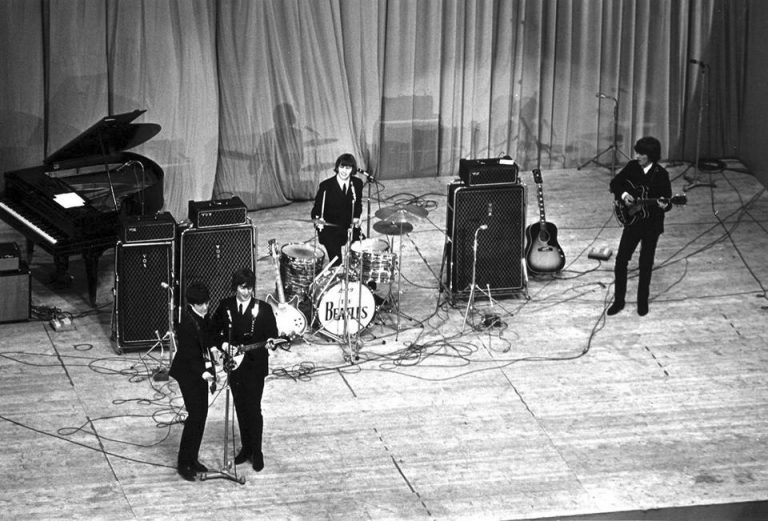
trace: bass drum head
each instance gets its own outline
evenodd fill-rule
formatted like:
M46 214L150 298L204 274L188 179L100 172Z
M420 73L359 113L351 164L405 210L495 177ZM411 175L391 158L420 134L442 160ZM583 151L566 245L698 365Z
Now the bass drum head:
M366 328L372 320L375 312L375 302L373 294L369 288L359 282L349 282L346 293L344 280L340 280L326 289L321 295L316 304L317 316L323 328L330 333L339 336L344 334L345 320L345 314L347 318L347 334L354 334Z

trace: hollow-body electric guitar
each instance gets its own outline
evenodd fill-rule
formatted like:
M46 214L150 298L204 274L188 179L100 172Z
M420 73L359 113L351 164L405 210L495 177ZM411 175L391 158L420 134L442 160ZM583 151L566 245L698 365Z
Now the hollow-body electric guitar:
M537 193L540 218L539 222L533 223L526 228L526 263L530 272L537 274L552 273L559 272L565 266L565 255L557 240L557 227L552 223L546 222L541 173L539 169L533 169L534 180L537 186Z
M275 239L270 239L268 243L269 251L273 259L276 276L276 292L278 297L278 301L270 294L266 296L266 300L272 307L276 320L279 335L290 338L302 335L305 331L307 324L307 320L303 313L298 309L298 295L294 295L290 302L286 302L279 264L279 254L277 250Z
M614 212L618 222L624 226L628 226L648 217L648 211L647 206L651 204L664 203L668 202L677 206L687 204L687 196L684 194L677 194L668 199L664 197L652 198L647 198L648 190L646 186L636 186L628 180L631 189L627 192L634 197L634 201L631 205L627 205L622 201L621 194L617 194L614 203Z

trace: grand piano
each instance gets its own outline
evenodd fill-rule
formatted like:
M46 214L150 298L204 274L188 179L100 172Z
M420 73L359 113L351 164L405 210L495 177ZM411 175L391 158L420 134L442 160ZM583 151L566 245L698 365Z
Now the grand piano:
M81 254L84 260L90 305L96 304L98 261L103 252L116 246L120 216L154 214L163 208L163 171L155 162L143 156L125 151L149 140L160 131L160 126L152 123L133 123L145 110L134 111L105 117L45 159L43 165L4 173L5 193L0 199L0 218L27 237L27 257L30 261L36 243L53 256L55 268L52 283L70 285L69 256Z

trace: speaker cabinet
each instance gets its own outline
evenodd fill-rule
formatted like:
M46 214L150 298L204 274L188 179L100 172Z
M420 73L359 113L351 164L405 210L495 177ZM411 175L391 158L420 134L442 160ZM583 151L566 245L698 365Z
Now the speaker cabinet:
M169 312L169 294L168 285L173 283L174 263L174 241L164 242L124 243L118 242L115 257L115 294L113 332L119 351L146 348L156 344L158 336L163 337L171 328Z
M3 296L0 300L0 323L21 321L28 320L30 316L31 301L30 297L31 293L31 285L30 272L26 264L17 260L17 269L4 271L0 272L0 292Z
M467 186L461 183L452 183L448 188L447 222L446 229L450 242L446 245L447 263L447 288L452 302L459 298L468 298L473 279L473 264L475 269L475 284L483 290L490 289L492 297L504 297L527 291L527 282L524 265L526 198L525 186L519 184Z
M183 231L180 236L179 303L184 306L186 286L193 281L204 282L209 288L211 296L210 308L213 313L221 299L232 294L231 286L232 274L238 269L246 267L251 268L255 273L255 252L256 230L251 224L204 229L196 228L189 228Z

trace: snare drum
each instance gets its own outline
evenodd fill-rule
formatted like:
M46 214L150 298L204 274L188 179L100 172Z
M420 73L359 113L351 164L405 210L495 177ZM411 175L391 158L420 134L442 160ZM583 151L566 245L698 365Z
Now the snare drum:
M370 238L353 242L351 246L350 267L352 276L357 280L360 276L362 267L362 281L365 282L387 283L391 281L397 269L397 255L389 252L389 244L384 239L374 239Z
M347 318L347 334L354 334L367 327L372 320L375 310L375 301L372 293L369 288L358 281L350 281L346 293L344 280L337 280L323 289L319 285L318 296L315 303L316 312L323 329L335 335L343 335L345 326L345 315Z
M301 301L309 296L309 287L315 276L323 270L324 253L319 249L314 249L310 246L300 243L290 243L282 246L280 257L280 270L285 292L286 299L290 299L293 295L298 295Z

